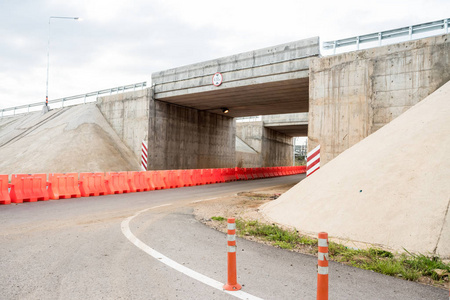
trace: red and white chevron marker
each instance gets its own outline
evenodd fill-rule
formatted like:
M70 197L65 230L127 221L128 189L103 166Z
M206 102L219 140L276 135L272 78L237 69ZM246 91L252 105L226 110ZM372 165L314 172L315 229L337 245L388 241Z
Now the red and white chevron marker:
M148 149L147 144L143 139L142 143L142 147L141 164L141 168L145 171L147 171L147 167Z
M309 176L320 168L320 145L314 148L314 149L307 154L307 167L306 169L307 177Z

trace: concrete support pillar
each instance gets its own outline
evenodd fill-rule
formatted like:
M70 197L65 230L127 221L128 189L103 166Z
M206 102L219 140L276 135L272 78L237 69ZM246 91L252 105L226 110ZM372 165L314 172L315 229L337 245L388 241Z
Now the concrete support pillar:
M235 166L235 123L233 118L223 116L203 111L175 105L153 99L153 93L150 98L149 109L148 162L148 170L177 169L210 168L226 168Z

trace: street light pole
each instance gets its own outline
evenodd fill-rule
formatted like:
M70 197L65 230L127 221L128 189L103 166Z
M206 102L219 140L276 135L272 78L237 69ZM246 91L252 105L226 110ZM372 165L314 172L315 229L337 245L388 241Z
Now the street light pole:
M46 99L45 106L48 107L48 91L49 73L49 60L50 42L50 29L51 19L63 19L76 20L80 20L80 18L78 17L66 17L50 16L49 18L48 25L49 23L48 30L48 38L47 57L47 70L46 89Z

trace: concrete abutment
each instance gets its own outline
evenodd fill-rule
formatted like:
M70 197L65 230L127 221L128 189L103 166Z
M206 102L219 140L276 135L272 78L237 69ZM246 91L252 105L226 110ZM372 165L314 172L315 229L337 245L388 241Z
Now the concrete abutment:
M156 100L151 98L149 103L150 105L150 114L148 122L148 146L149 144L148 168L153 170L174 169L217 168L230 168L235 166L235 123L234 119L216 114L171 104Z
M423 39L325 57L316 58L312 59L310 67L310 89L308 135L308 149L311 150L319 144L321 145L321 165L326 164L341 153L376 131L431 94L450 79L450 35L443 35Z

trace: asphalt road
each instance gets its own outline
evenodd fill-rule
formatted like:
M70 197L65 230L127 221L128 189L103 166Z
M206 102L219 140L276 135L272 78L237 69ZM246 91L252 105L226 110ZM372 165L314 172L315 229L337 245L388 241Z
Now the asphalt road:
M226 236L197 222L194 218L189 203L234 194L238 192L296 182L302 179L304 175L297 175L267 179L148 192L0 206L0 299L236 299L236 297L203 283L207 281L223 284L226 280ZM257 297L265 299L315 299L317 258L287 251L244 240L237 239L238 282L243 285L244 297ZM430 287L330 262L330 299L448 299L448 291ZM180 272L180 268L187 273L201 274L202 282ZM148 253L156 253L154 258Z

